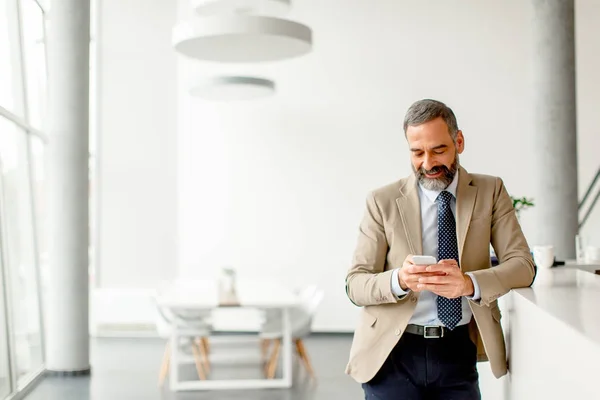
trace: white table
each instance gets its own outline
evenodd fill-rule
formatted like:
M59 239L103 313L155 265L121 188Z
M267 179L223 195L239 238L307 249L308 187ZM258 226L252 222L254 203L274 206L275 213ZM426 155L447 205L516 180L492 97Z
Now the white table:
M295 294L284 286L274 281L260 280L239 280L236 284L237 296L239 303L238 307L266 309L281 309L283 318L282 357L282 377L278 379L242 379L180 381L178 372L179 356L177 350L180 336L176 327L172 330L171 343L172 349L170 375L170 388L176 391L193 390L280 388L288 388L292 386L292 339L291 324L289 318L289 309L297 305L299 300ZM180 282L165 291L158 299L159 305L172 310L176 313L185 310L212 310L220 307L217 282L212 280Z

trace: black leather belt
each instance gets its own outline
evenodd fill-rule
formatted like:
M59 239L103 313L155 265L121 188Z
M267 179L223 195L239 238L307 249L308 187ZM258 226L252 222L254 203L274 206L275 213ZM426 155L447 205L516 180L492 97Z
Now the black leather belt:
M445 337L443 336L451 331L446 328L442 326L425 326L410 324L406 326L405 332L421 336L425 338L438 338Z

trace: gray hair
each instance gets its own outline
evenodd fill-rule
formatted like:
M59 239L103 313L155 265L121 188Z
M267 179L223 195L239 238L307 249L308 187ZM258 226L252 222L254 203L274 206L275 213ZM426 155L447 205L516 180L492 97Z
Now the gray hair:
M416 102L411 105L408 110L405 117L403 126L405 135L409 126L417 126L441 117L444 120L448 127L449 133L453 141L455 142L457 137L458 129L457 121L452 109L447 106L442 102L430 99L424 99Z

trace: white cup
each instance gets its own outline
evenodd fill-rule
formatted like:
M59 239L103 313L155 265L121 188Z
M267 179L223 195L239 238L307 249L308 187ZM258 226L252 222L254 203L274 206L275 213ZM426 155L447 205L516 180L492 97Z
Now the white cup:
M533 247L533 256L535 263L538 268L545 269L552 267L554 260L555 254L554 250L554 246L550 245L544 246L537 246Z

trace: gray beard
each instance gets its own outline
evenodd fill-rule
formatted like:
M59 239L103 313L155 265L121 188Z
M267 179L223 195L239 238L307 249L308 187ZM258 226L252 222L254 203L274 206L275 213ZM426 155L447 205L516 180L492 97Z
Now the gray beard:
M435 191L442 191L446 189L450 184L452 181L451 179L448 183L446 179L440 178L434 179L424 177L420 178L419 177L419 182L422 186L424 188L428 190Z
M456 173L457 173L459 166L459 158L458 153L455 155L455 159L449 169L444 167L445 173L441 177L437 178L427 178L425 174L426 174L426 170L421 168L417 171L413 166L412 169L416 176L419 183L424 188L428 190L437 191L442 191L446 189L452 182Z

